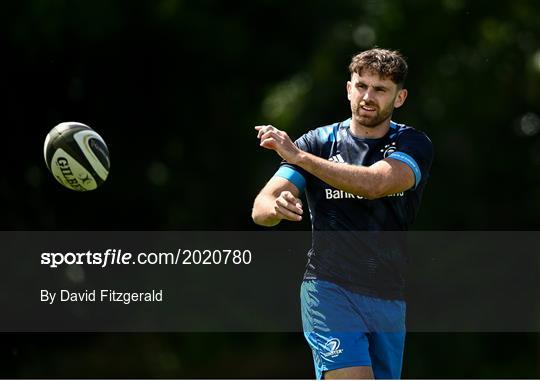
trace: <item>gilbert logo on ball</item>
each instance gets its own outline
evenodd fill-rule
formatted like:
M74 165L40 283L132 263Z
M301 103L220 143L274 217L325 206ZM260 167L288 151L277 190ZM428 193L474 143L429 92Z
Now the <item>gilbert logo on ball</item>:
M94 190L104 182L108 176L110 165L108 149L103 139L92 129L85 124L74 122L65 122L57 125L47 134L44 145L44 155L47 166L59 183L72 190L81 191Z

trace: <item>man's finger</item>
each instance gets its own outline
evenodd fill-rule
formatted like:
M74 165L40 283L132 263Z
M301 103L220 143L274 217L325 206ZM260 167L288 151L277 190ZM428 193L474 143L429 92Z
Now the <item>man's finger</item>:
M301 215L303 212L302 208L298 206L299 205L295 202L290 202L287 200L281 197L280 197L276 199L276 203L281 207L290 211L296 214Z
M287 191L283 191L281 195L288 201L293 204L301 211L303 210L302 200L294 196L291 192Z
M256 130L258 131L257 138L260 138L261 136L264 132L264 127L266 126L256 126L255 129Z
M295 196L289 191L282 191L280 194L280 196L286 199L290 199L288 198L293 197Z
M274 130L276 129L273 126L269 125L262 125L260 126L256 126L255 128L258 132L258 138L262 138L260 137L267 132Z
M300 203L301 205L301 200L293 195L290 191L283 191L281 194L284 198L291 202L296 203Z
M285 208L281 207L278 206L275 210L277 215L282 219L284 219L292 221L300 221L302 220L302 216L291 211Z
M258 133L262 135L259 138L262 140L272 137L276 139L279 138L279 134L274 130L262 130ZM262 133L260 132L265 131Z
M260 142L260 146L261 146L268 149L275 149L275 139L271 138L263 140Z

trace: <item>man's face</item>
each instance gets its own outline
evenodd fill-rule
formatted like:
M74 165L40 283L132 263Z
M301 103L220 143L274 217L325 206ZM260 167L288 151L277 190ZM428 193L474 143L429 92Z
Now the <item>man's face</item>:
M390 78L382 79L378 74L365 71L361 75L353 73L351 80L347 82L347 88L348 98L351 105L352 117L361 125L365 127L374 128L390 118L395 108L400 107L404 102L408 92L404 89L400 89Z

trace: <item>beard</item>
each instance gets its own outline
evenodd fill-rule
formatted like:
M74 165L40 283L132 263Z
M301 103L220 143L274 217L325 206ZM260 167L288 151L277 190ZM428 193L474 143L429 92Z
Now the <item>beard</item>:
M378 126L383 122L391 117L394 109L393 102L388 104L383 108L381 109L376 105L372 103L361 104L364 101L360 101L352 105L351 104L352 113L356 120L363 126L369 128L374 128ZM375 108L375 111L369 115L365 115L365 111L362 109L362 105L364 105L368 107Z

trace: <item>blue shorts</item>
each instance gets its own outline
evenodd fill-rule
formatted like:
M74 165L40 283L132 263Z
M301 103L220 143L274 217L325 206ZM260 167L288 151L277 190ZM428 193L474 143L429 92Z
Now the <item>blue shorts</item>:
M301 297L302 323L305 337L312 349L317 379L323 378L325 371L356 366L371 366L375 377L379 379L399 379L401 373L405 336L405 302L400 300L385 300L367 296L349 291L333 283L320 280L307 280L302 283Z

